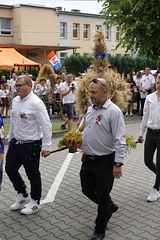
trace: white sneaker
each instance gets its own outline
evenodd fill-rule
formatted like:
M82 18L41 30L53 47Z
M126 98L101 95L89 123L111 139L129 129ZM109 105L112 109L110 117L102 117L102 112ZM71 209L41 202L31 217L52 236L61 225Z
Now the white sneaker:
M131 111L130 116L133 116L133 113Z
M22 208L24 208L22 207L30 201L30 197L28 196L29 197L24 197L22 193L21 193L19 194L18 194L16 198L15 203L10 206L10 209L14 211L18 210Z
M126 116L128 116L129 115L127 111L125 115Z
M37 201L36 201L32 199L31 199L29 203L24 206L26 207L19 212L22 214L23 214L27 215L32 214L40 210L41 208L41 207L38 203L37 205Z
M149 202L157 201L160 196L159 190L158 192L154 187L149 194L148 198L147 199L148 203Z

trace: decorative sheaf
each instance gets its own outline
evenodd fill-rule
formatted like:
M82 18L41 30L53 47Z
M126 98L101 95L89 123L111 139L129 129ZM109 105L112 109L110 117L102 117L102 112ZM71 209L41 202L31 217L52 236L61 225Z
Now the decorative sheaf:
M48 101L50 102L54 101L54 96L52 88L53 90L54 88L55 80L57 75L56 75L52 66L50 65L52 64L44 64L41 68L39 72L38 76L36 80L36 84L38 84L43 80L47 81L49 78L51 86L48 96Z
M93 49L94 60L90 68L77 79L77 83L78 87L76 93L76 106L79 113L79 114L83 116L86 112L87 109L91 102L90 99L89 95L88 90L89 85L92 79L98 78L102 78L106 79L106 85L108 89L108 93L112 101L121 108L122 111L126 111L125 110L128 104L128 102L131 98L131 92L129 87L125 80L121 77L121 75L112 69L111 69L109 60L107 57L107 49L104 36L102 30L98 30L95 35L95 39L94 41L95 45Z

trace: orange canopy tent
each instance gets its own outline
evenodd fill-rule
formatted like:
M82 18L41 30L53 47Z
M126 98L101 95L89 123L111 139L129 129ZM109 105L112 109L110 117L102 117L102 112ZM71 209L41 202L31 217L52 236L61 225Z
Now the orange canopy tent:
M1 70L3 68L11 69L17 67L25 66L30 67L40 67L40 64L33 61L29 59L22 55L13 48L0 48L0 66Z

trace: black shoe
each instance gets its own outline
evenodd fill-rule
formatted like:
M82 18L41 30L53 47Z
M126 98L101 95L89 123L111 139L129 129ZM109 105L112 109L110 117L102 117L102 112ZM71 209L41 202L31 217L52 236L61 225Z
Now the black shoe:
M112 217L112 214L116 212L118 209L119 208L117 204L113 203L111 206L110 211Z
M119 208L117 204L113 203L110 208L110 215L108 219L107 218L107 222L108 224L108 222L112 216L113 213L117 212L118 208ZM107 230L107 224L106 226L105 230Z
M94 233L94 235L93 233L89 239L90 240L100 240L104 239L105 235L105 233L100 234Z

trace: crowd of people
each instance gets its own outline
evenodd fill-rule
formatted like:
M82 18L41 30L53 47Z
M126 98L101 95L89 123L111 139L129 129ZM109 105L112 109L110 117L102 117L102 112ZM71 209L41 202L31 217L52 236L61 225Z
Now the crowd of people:
M135 102L136 108L137 109L134 109L139 116L143 116L143 111L144 105L147 95L155 91L156 89L156 80L157 76L160 72L160 67L158 67L156 72L154 75L151 73L151 69L148 67L147 67L143 70L145 71L138 71L137 73L133 72L128 74L124 74L124 77L129 85L131 90L132 96L128 105L128 108L126 109L125 116L129 116L127 115L133 116L133 112L134 104Z
M69 118L69 122L67 119L62 126L62 130L67 126L70 131L71 127L71 123L70 118L76 115L74 108L76 83L75 78L72 74L66 74L62 73L62 75L57 75L53 91L54 95L54 101L49 102L48 95L51 89L50 79L41 79L40 83L36 84L33 80L33 74L27 74L32 81L32 89L35 94L39 96L44 103L50 116L56 114L65 120L65 115L67 110L67 118ZM125 112L125 116L132 116L136 112L139 116L143 116L143 112L144 104L146 97L149 93L156 91L156 77L160 71L160 67L157 68L157 72L153 75L151 72L149 67L147 67L142 71L134 72L126 74L123 74L123 77L129 85L131 90L132 96L127 107ZM13 73L10 79L6 80L6 76L2 76L0 80L0 114L5 118L9 117L11 105L13 99L17 94L15 86L15 82L19 74ZM73 116L71 116L71 112L68 113L69 109L68 108L68 103L73 105L72 110L73 108Z
M12 211L20 210L20 213L25 215L35 213L41 209L40 202L42 189L41 176L39 169L40 156L45 157L50 156L50 147L52 144L52 128L49 116L48 101L47 95L51 88L50 80L42 79L39 84L35 85L31 75L23 75L17 76L13 74L11 79L6 82L4 78L1 78L1 88L0 95L1 101L6 105L1 107L1 116L5 113L7 118L9 110L7 107L12 103L11 117L9 135L9 145L6 156L5 170L17 194L16 200L10 207ZM98 208L94 232L89 239L92 240L100 240L104 238L108 222L113 214L118 210L118 205L114 203L110 195L113 187L114 179L122 177L122 169L125 152L125 139L126 135L124 119L124 115L118 106L113 103L109 97L109 87L106 80L102 78L92 79L89 85L89 92L91 103L84 118L84 125L82 147L82 163L80 171L80 177L83 194L96 204ZM157 201L160 196L159 192L160 184L160 75L159 71L154 77L150 72L150 68L146 67L142 75L140 71L136 75L130 74L126 74L126 79L131 89L132 96L128 105L125 115L133 116L133 102L137 103L137 112L143 117L137 142L142 143L144 140L144 134L147 129L144 150L144 161L146 165L156 176L155 182L151 191L147 199L150 202ZM60 113L62 117L66 115L66 118L62 127L71 130L74 113L75 91L77 87L76 82L72 74L67 74L63 81L61 76L57 76L56 82L53 90L56 100L60 102ZM30 195L28 192L19 170L22 165L30 182ZM157 153L156 163L152 160L156 149ZM3 156L4 150L3 145L0 151ZM0 127L3 128L3 120ZM4 161L0 157L0 162Z
M33 81L33 75L31 74L24 74L26 75L31 79L32 83L32 89L35 94L43 101L47 109L49 115L57 114L59 116L63 119L64 119L64 124L62 125L62 129L67 128L67 126L70 131L72 127L72 122L73 118L75 115L74 105L75 101L75 95L76 83L72 74L67 74L57 75L55 80L55 84L53 89L51 89L51 84L49 79L40 79L40 81L37 85L35 81ZM11 78L6 80L6 76L2 76L0 80L0 114L4 117L2 118L7 118L9 117L12 101L15 96L17 96L17 90L15 86L17 78L19 74L13 73ZM50 101L48 97L50 90L53 94L53 99L51 100ZM66 119L65 117L66 114Z

